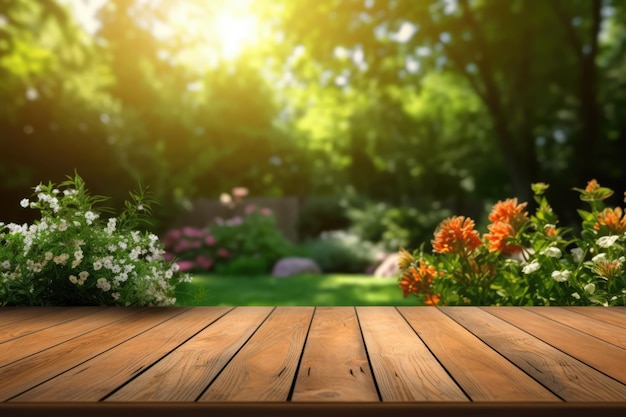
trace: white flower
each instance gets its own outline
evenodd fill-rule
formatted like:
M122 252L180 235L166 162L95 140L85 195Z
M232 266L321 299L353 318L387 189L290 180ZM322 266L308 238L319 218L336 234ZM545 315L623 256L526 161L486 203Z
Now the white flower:
M601 247L603 248L607 248L612 247L619 238L619 236L615 235L611 235L613 236L603 236L597 239L596 243Z
M74 275L70 275L69 278L70 282L74 284L78 284L78 280L76 276Z
M562 252L561 251L558 247L551 246L542 251L541 253L549 257L557 258L557 259L561 257L562 256Z
M11 266L10 261L6 260L4 261L3 261L1 265L3 269L9 269Z
M575 292L571 294L572 297L578 300L581 298L579 294L576 292Z
M529 274L534 272L540 269L540 265L538 261L539 260L534 259L531 263L526 265L522 268L522 272L525 274Z
M584 286L585 293L586 292L589 294L594 294L596 288L595 284L591 283L589 283Z
M102 267L102 262L98 260L93 263L93 267L94 271L97 271L101 269Z
M115 292L110 295L116 300L118 300L120 298L120 294L119 292Z
M554 280L558 282L563 282L567 281L571 273L569 270L563 270L561 271L553 271L551 275Z
M21 200L20 204L23 208L27 208L28 207L30 203L29 199L25 198Z
M66 230L68 226L66 220L61 220L61 221L58 226L58 230L62 232Z
M111 288L111 286L109 282L104 278L100 278L97 280L96 287L98 288L105 292L109 291Z
M606 260L606 254L604 253L600 253L596 255L592 258L592 261L596 263L602 261Z
M116 226L117 219L115 218L109 218L108 221L107 226L105 230L108 233L106 234L112 235L115 230Z
M88 225L91 225L95 219L96 220L99 216L98 215L90 211L87 211L85 214L85 218Z
M574 248L570 251L572 255L573 259L575 263L579 263L582 261L583 257L583 251L582 249L577 247L578 248Z

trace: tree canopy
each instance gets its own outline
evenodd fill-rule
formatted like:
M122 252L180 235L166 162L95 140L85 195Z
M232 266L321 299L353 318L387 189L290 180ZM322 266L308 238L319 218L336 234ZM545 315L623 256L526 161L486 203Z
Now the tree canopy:
M454 209L482 209L484 201L514 196L529 200L531 182L543 181L552 184L553 200L566 209L575 206L572 189L593 178L616 190L626 188L623 156L626 145L626 3L615 0L246 0L230 1L116 0L85 3L69 0L0 0L0 191L5 198L0 221L22 221L18 203L37 182L58 181L77 170L96 193L111 195L116 205L138 181L148 185L162 203L160 214L166 220L192 198L213 197L236 186L248 187L252 195L358 195L396 205L429 207L435 202Z

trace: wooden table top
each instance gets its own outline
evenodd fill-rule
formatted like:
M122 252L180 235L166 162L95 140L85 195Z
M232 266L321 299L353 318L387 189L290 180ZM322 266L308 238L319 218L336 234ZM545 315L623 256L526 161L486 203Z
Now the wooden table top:
M136 415L138 410L156 415L223 415L227 412L258 416L301 415L347 416L382 415L413 415L420 411L432 411L444 415L553 415L557 410L601 411L604 415L626 415L626 307L176 307L126 308L116 307L0 307L0 415L60 415Z

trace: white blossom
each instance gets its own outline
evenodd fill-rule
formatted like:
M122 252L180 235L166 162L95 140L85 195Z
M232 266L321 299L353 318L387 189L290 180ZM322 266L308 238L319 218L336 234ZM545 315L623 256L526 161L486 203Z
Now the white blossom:
M603 248L609 248L614 245L619 238L620 237L616 235L613 235L609 236L603 236L597 239L596 244L597 242L597 245Z
M531 263L526 265L522 268L522 272L525 274L529 274L535 272L540 269L540 265L538 261L539 260L534 259Z
M562 254L561 250L557 247L553 246L550 246L542 251L542 255L543 254L549 257L555 258L559 259L562 255Z
M582 261L583 257L583 251L581 248L577 247L572 249L571 250L572 257L575 263L579 263Z
M594 294L596 288L595 284L591 283L589 283L584 286L585 293L586 292L589 294Z
M571 273L569 270L564 270L560 271L556 270L552 272L551 276L555 281L559 282L563 282L567 281Z

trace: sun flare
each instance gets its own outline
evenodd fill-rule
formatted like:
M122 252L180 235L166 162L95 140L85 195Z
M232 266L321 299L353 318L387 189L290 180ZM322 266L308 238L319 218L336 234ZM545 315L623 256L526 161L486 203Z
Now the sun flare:
M230 61L236 59L249 48L255 45L259 38L258 33L259 29L258 18L251 10L250 5L253 0L229 0L219 2L195 3L185 2L175 3L167 12L168 17L162 27L162 32L188 39L193 46L193 60L200 66L211 65L219 61ZM190 55L187 59L192 59Z

